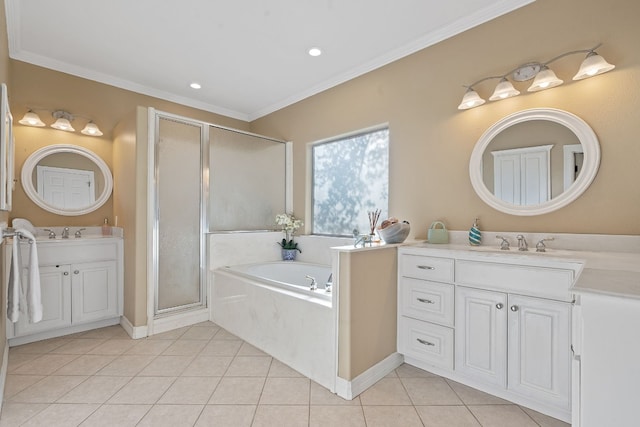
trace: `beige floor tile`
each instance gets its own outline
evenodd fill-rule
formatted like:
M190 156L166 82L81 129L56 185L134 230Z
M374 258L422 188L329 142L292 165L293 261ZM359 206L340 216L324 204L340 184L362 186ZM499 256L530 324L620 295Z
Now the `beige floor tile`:
M160 399L157 404L206 404L209 400L220 380L220 377L181 377L176 380Z
M186 369L182 372L182 376L223 376L234 358L230 356L203 356L201 355L196 357Z
M182 335L179 339L185 339L204 340L208 341L221 329L213 324L209 325L205 325L199 326L200 325L193 326Z
M53 375L93 375L110 363L115 359L115 356L87 355L82 355L73 360L53 373Z
M143 370L138 373L139 376L180 376L185 369L192 361L194 357L192 356L168 356L160 355L151 361Z
M80 356L77 355L58 354L46 354L37 358L22 365L14 371L17 374L47 375L51 374L60 368Z
M108 402L110 404L155 404L176 379L173 377L135 377L115 394Z
M25 422L49 406L49 403L41 404L18 403L8 402L4 402L2 406L2 413L0 417L0 427L13 427L18 426Z
M310 399L310 380L306 378L267 378L263 390L259 403L262 404L289 405L309 405Z
M252 423L256 407L255 405L207 405L202 412L195 426L200 427L220 426L221 427L250 427Z
M539 426L517 405L472 405L467 407L479 421L483 427L535 427Z
M273 358L269 371L268 376L271 377L280 377L299 378L304 376L295 370L283 363Z
M78 354L78 355L87 353L101 344L106 341L103 339L83 339L72 339L60 346L51 351L50 353L55 354Z
M463 403L446 381L442 378L402 378L401 380L411 400L414 405L462 405Z
M110 363L95 374L98 375L129 376L133 376L137 374L149 364L157 356L129 355L123 355L117 357Z
M77 426L93 413L99 406L95 404L52 404L23 424L22 427L62 427Z
M123 339L130 339L126 331L119 325L115 325L111 326L88 331L85 332L80 335L81 338L110 339L110 338Z
M238 340L210 340L199 355L220 356L235 356L242 344L242 341Z
M362 405L411 405L411 401L399 379L391 378L383 378L360 395Z
M79 426L83 427L135 427L147 412L151 409L152 405L113 405L103 405L99 408Z
M227 370L225 376L245 376L266 377L269 370L272 358L269 356L236 356Z
M198 340L190 340L182 338L173 342L161 355L176 356L192 356L197 354L204 348L208 341Z
M197 420L205 405L154 405L143 418L137 426L138 427L192 427Z
M261 350L245 342L243 342L237 354L239 356L268 356L268 354L267 354Z
M99 376L92 376L57 400L57 403L104 403L133 378L129 377Z
M209 402L211 404L227 404L231 405L240 404L257 404L260 398L265 382L265 378L255 377L248 377L244 378L234 377L222 377Z
M170 346L174 342L171 340L153 340L147 338L143 339L135 340L135 345L130 348L124 352L124 355L159 355Z
M8 374L5 381L4 400L8 399L32 385L45 378L45 376L35 375L28 375Z
M131 339L109 339L91 350L87 352L87 354L104 355L120 355L127 351L135 345L135 341Z
M423 425L414 407L412 406L363 406L364 415L368 427L422 427Z
M165 332L158 334L152 335L147 339L175 340L179 338L190 329L190 326L185 326L187 327L184 327Z
M310 389L310 404L313 405L356 405L360 406L360 397L358 396L351 400L347 400L331 392L327 389L320 385L312 381L311 380Z
M57 337L59 338L54 338L21 345L10 348L10 358L12 353L19 354L42 354L47 353L61 346L70 341L70 339L65 337Z
M309 427L366 427L363 410L361 406L310 406L310 418Z
M396 372L399 377L408 377L412 378L419 377L439 377L432 373L413 366L405 363L396 369Z
M24 364L39 358L43 354L35 353L17 353L10 351L8 359L7 370L8 373L14 373L18 368Z
M571 425L567 423L540 413L529 408L521 407L521 409L525 411L530 417L542 427L571 427Z
M448 379L446 381L464 403L468 405L503 404L510 404L510 402L489 394Z
M9 401L25 403L52 403L84 381L88 377L84 376L49 376L34 384L12 397Z
M224 329L220 328L218 332L214 335L213 339L216 340L240 340L240 338Z
M480 427L480 425L470 411L464 406L416 406L416 409L425 427Z
M275 426L282 427L308 427L309 421L309 406L266 405L262 405L257 407L252 427L271 427Z

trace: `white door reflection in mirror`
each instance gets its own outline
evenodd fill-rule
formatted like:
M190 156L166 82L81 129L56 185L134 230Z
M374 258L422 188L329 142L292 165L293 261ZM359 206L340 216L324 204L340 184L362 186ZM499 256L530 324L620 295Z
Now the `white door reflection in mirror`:
M552 145L515 149L492 151L494 159L494 194L503 201L516 205L536 205L549 200L550 188L549 155Z
M57 207L64 209L74 209L83 208L88 206L95 202L95 185L94 172L92 171L42 166L37 166L37 174L38 194L41 195L45 202Z

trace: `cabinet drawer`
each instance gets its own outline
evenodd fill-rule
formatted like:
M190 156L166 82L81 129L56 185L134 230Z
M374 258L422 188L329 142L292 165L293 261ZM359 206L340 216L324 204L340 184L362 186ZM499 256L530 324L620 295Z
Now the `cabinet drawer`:
M453 326L454 318L454 285L427 281L403 277L400 283L400 314L420 320L430 321L447 326Z
M444 258L405 254L401 256L400 267L400 274L405 277L409 277L418 279L431 280L445 282L453 282L454 276L454 260L449 258Z
M400 316L399 320L398 351L405 355L435 366L446 369L453 370L453 360L454 332L452 328L445 327L431 323Z
M455 267L456 284L504 291L512 293L536 296L562 300L570 300L569 290L574 278L573 270L543 267L482 262L467 260L457 260Z

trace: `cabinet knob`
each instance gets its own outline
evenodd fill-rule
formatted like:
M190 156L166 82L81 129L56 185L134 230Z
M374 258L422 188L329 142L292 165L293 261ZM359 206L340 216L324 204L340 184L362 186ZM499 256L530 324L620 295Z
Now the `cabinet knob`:
M497 309L501 309L503 308L503 304L501 303L497 303L496 306Z
M519 308L517 305L514 305L510 307L510 310L513 312L517 312Z
M69 272L68 271L64 271L63 274L63 275L68 276L69 274Z
M79 270L74 270L74 274L77 274L75 275L79 274Z

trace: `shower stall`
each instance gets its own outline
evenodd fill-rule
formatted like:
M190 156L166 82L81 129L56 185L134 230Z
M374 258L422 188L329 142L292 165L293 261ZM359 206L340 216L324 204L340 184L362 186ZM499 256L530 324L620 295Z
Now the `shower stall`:
M150 335L209 319L208 298L207 237L209 233L225 233L267 230L274 230L274 216L286 210L290 199L287 195L288 155L290 149L285 142L270 138L149 109L148 182L148 222L149 233L147 307Z

